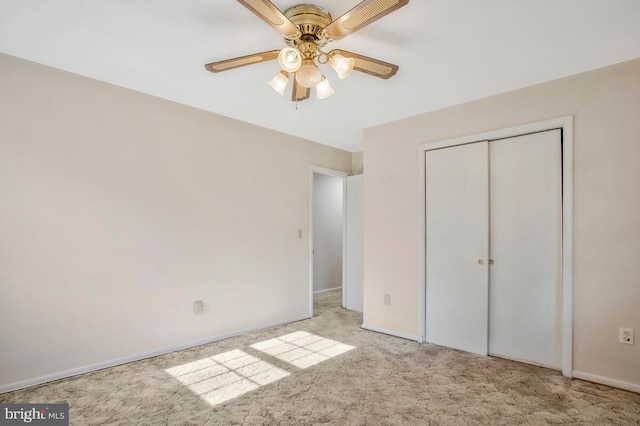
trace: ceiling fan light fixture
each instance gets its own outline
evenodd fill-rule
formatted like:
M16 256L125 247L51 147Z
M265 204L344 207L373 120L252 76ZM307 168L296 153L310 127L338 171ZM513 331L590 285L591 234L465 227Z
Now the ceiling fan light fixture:
M287 72L296 72L300 67L302 63L302 57L301 53L297 48L291 47L286 47L279 52L278 57L278 61L282 69Z
M308 88L312 88L318 85L324 77L322 73L315 64L312 59L305 59L302 65L299 69L295 74L296 81L304 87Z
M329 62L331 67L335 70L337 74L340 79L344 79L350 75L354 68L355 62L354 58L347 58L340 54L335 54L330 57Z
M283 95L285 89L288 83L289 79L289 73L286 71L279 71L274 77L274 78L267 82L273 89L281 95Z
M328 80L324 77L323 78L317 85L316 88L317 91L316 96L317 99L324 99L334 94L334 90L330 85Z
M205 64L205 70L215 73L278 59L281 71L267 83L282 96L293 72L295 78L291 98L294 103L310 98L311 88L316 87L317 98L321 99L331 96L334 92L318 66L328 64L335 70L340 79L346 78L353 70L386 80L396 74L399 66L340 49L331 50L327 52L322 50L329 43L343 38L361 29L388 14L408 4L410 0L362 0L354 7L335 20L325 9L312 4L299 4L282 11L269 0L237 0L244 6L276 30L283 38L286 47Z

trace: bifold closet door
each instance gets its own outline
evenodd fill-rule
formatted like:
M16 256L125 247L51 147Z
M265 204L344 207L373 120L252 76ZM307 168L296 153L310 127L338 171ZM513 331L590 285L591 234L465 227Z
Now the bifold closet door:
M425 152L426 191L426 341L445 346L486 355L488 338L488 202L488 141Z
M495 141L489 143L490 241L490 257L494 263L489 267L489 353L495 355L556 368L561 368L561 303L562 185L561 130L553 130Z

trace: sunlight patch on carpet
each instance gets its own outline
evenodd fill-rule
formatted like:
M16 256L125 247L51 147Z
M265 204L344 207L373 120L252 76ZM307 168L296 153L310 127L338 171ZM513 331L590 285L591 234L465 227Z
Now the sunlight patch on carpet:
M289 376L288 372L272 365L241 350L233 350L221 354L184 364L165 370L196 394L213 406L237 397L267 384L272 383L282 378Z
M252 348L279 359L288 363L300 369L304 369L343 354L355 348L355 347L309 333L302 331L292 333L251 345Z
M238 349L229 351L164 370L212 406L222 403L291 375L288 371L279 368L257 357ZM264 354L278 359L300 369L304 369L328 360L356 348L355 347L303 331L298 331L251 345L251 348Z

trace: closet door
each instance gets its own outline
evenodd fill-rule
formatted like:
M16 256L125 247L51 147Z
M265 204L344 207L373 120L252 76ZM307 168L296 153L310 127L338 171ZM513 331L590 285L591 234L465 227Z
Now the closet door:
M425 152L426 189L426 340L432 343L486 355L488 335L488 142L480 142L472 144L429 151Z
M556 368L561 368L561 246L562 242L561 143L560 129L495 141L489 143L490 175L490 257L494 262L489 269L489 354Z

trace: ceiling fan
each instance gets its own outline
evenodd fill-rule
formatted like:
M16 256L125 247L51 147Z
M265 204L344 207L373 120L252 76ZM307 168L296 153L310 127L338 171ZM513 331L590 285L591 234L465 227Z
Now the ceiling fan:
M269 83L276 91L282 95L292 73L294 73L292 101L301 101L309 98L311 89L315 86L318 99L323 99L334 93L327 80L318 67L318 64L329 64L337 73L339 78L344 79L354 70L384 79L392 77L400 69L397 65L343 50L336 49L326 52L321 49L329 43L341 39L364 27L382 17L408 4L409 0L365 0L335 20L321 7L310 4L302 4L291 7L282 12L269 0L237 0L243 5L275 29L282 35L287 46L280 50L273 50L210 63L205 65L206 70L216 73L244 66L277 59L282 69Z

